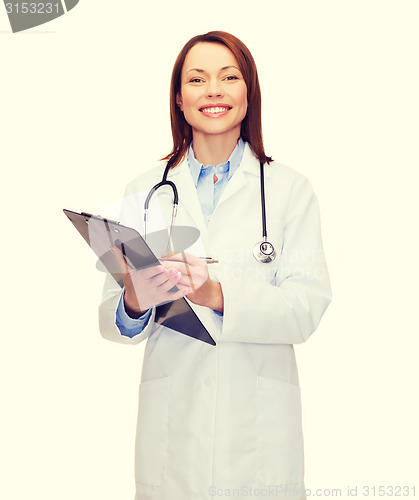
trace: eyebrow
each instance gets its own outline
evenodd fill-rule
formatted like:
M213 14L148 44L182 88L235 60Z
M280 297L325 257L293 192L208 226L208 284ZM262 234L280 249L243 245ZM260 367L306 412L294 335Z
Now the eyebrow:
M195 71L201 73L205 73L205 70L197 68L193 68L189 70L184 74L190 73L188 72L192 71ZM219 72L221 72L230 68L234 68L240 71L236 66L230 65L229 66L225 66L221 68Z

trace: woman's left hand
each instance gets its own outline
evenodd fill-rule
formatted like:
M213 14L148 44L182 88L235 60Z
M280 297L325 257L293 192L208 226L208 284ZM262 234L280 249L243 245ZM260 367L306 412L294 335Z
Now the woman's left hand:
M191 254L184 252L175 254L172 256L166 256L160 260L161 264L168 269L173 269L181 273L181 280L177 283L190 290L186 293L187 299L196 304L208 307L223 313L223 298L221 285L209 278L207 263L202 259Z

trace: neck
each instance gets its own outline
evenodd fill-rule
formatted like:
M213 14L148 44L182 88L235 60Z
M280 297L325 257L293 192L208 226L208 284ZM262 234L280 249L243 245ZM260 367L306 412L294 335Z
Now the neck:
M205 167L211 165L215 166L221 163L225 163L228 159L236 146L240 136L240 129L237 131L232 129L231 133L216 134L212 135L208 134L203 134L198 131L193 131L193 149L196 160Z

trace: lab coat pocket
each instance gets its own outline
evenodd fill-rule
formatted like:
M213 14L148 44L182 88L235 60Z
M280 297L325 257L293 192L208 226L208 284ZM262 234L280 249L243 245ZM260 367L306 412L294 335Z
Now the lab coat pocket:
M277 380L259 376L257 380L257 421L258 465L258 477L264 485L286 484L299 483L303 481L304 470L301 404L300 388L295 385Z
M135 450L135 477L138 484L153 486L160 486L166 476L167 462L168 434L169 392L169 377L162 378L145 381L140 384L139 395L139 406L136 439Z

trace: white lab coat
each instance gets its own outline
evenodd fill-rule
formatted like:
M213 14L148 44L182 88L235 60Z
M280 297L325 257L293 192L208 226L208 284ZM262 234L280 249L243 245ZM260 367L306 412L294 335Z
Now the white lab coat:
M200 256L211 256L221 263L209 265L210 276L221 283L224 299L223 319L206 307L191 305L217 343L216 347L198 341L153 322L154 314L143 332L131 339L121 335L115 324L115 312L122 291L111 277L107 277L99 317L102 336L113 341L135 345L147 338L139 394L139 409L135 452L136 500L208 500L212 498L262 496L277 498L304 498L303 466L303 445L300 392L293 344L305 342L316 328L331 299L331 292L326 264L323 255L317 199L307 178L276 162L265 166L265 186L268 238L276 247L277 259L268 265L257 262L252 255L254 244L262 239L259 163L247 143L242 162L225 188L207 227L204 221L200 204L186 159L168 174L168 179L176 183L179 194L179 207L176 224L199 228L201 239L190 252ZM143 201L149 189L161 179L164 168L162 164L139 177L128 185L120 222L142 231ZM150 208L150 230L157 229L163 218L170 220L173 196L170 188L162 188L153 196Z

